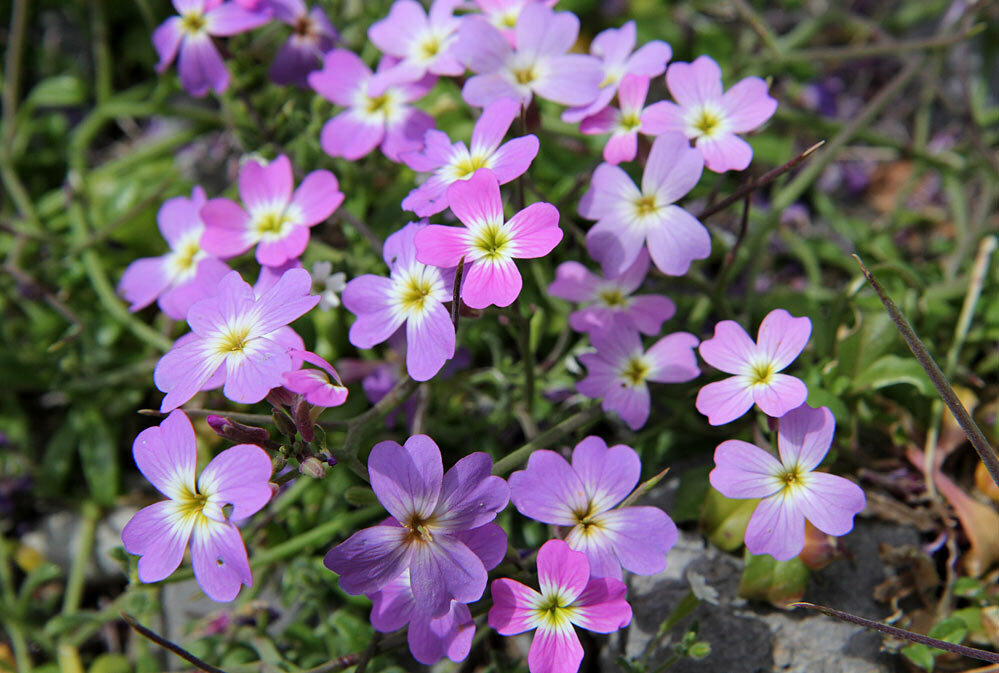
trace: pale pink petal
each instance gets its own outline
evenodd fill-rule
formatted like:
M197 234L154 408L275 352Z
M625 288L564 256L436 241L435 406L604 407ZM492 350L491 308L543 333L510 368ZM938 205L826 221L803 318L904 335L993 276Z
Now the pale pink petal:
M301 224L311 227L321 222L330 216L341 204L346 196L339 190L337 178L331 172L324 170L309 172L294 193L291 200L291 206L298 209L301 215Z
M194 488L197 459L197 451L194 430L187 416L180 410L174 410L160 425L145 429L136 438L133 444L133 455L136 465L140 471L161 494L172 499L181 499Z
M646 356L654 365L653 371L648 374L648 380L663 383L676 383L690 381L700 374L695 353L699 340L694 335L684 332L678 332L663 337L646 351Z
M341 296L345 307L359 317L349 331L350 342L358 348L369 348L388 339L405 320L405 315L395 311L388 302L393 283L390 279L372 275L364 275L349 281Z
M453 183L448 189L448 200L452 211L459 220L468 226L490 223L495 224L504 222L503 207L498 181L492 171L484 168L476 171L471 178Z
M399 576L409 564L411 556L411 548L407 541L411 531L398 525L377 525L357 532L344 542L330 550L324 557L324 565L339 576L338 583L341 590L352 595L358 595L377 591Z
M265 337L258 337L252 341L253 352L241 358L229 357L226 361L226 378L222 394L232 401L244 403L255 403L264 399L272 388L280 386L283 381L283 374L292 369L292 361L285 347Z
M669 206L662 210L657 223L648 229L647 238L649 253L657 268L665 274L677 276L684 275L688 270L692 261L706 258L710 255L711 239L707 229L692 214L677 206Z
M752 389L753 399L763 412L771 417L778 418L804 404L808 394L808 390L805 384L798 378L783 374L776 374L771 376L769 384L754 385Z
M249 31L267 23L270 19L270 12L255 12L246 10L238 4L229 2L220 4L209 11L204 15L205 29L209 34L217 36L230 36Z
M441 616L448 611L452 599L464 603L474 602L481 598L487 583L487 573L481 561L468 547L451 535L437 534L429 541L412 545L413 553L410 565L412 587L415 601L422 611L432 616Z
M126 269L122 276L117 291L126 301L130 302L129 310L135 312L149 305L170 286L171 279L166 268L166 257L157 257L155 258L144 258L133 261Z
M173 287L160 296L158 302L159 306L164 313L175 320L184 320L189 310L196 302L215 295L216 289L221 281L231 270L225 263L214 257L204 257L198 265L194 278L187 282Z
M491 155L496 151L502 142L513 121L520 113L521 108L519 100L511 98L497 100L486 107L474 125L470 146L471 155Z
M658 40L653 40L644 44L628 57L625 66L625 72L651 78L659 75L665 72L667 63L673 55L670 45Z
M647 235L638 227L622 227L618 221L609 217L601 220L586 233L586 245L588 253L600 263L605 276L609 278L617 277L633 264L643 249Z
M190 400L222 365L222 358L205 358L204 348L199 339L193 339L179 347L174 347L159 360L154 371L154 382L157 388L166 394L161 404L160 412L170 411Z
M367 155L382 142L385 136L385 128L381 122L360 117L354 110L347 110L326 122L321 130L320 144L324 152L334 157L341 157L350 161L356 160Z
M480 309L492 305L503 307L509 306L519 296L523 283L521 275L512 259L503 261L489 262L478 261L466 267L464 279L461 290L461 298L471 308Z
M531 90L521 91L511 80L508 75L500 71L471 76L462 87L462 98L469 105L475 107L484 107L500 99L509 98L517 99L521 105L526 106L530 104L532 97Z
M616 365L621 365L625 359L642 353L641 339L636 331L624 329L612 329L596 332L590 335L591 342L601 357Z
M535 56L553 56L565 54L575 43L579 30L579 20L572 12L554 12L542 3L533 2L524 4L517 21L515 28L517 51Z
M327 375L316 369L302 369L290 372L286 372L283 376L284 387L303 396L311 405L326 407L333 407L342 405L348 397L348 389L341 383L336 380L331 382Z
M205 251L220 258L225 259L239 255L248 250L253 244L252 240L248 235L249 216L238 204L226 198L217 198L207 201L200 211L200 216L206 227L199 243Z
M624 63L636 45L637 29L634 21L628 21L619 28L607 28L596 35L591 43L590 48L591 53L603 59L606 63L618 65Z
M650 396L647 386L643 384L635 387L619 385L611 387L603 399L602 408L606 411L615 411L632 430L638 430L647 422L650 411Z
M424 315L419 319L410 318L406 324L407 344L406 353L407 371L412 378L418 381L427 381L434 377L449 359L454 356L456 336L454 326L448 311L441 302L427 299Z
M157 225L164 238L173 249L188 234L194 230L204 226L200 216L200 210L206 202L205 192L200 186L196 186L192 189L191 198L181 196L172 198L164 202L157 214Z
M479 17L471 16L462 21L461 26L458 32L458 37L452 48L452 54L474 73L491 73L503 67L506 62L511 51L510 43L488 22Z
M592 100L589 104L567 108L561 115L562 121L572 124L583 121L585 119L597 114L602 110L607 109L614 97L617 91L617 86L612 84L598 89L596 96Z
M409 44L417 34L426 28L428 22L426 13L422 6L414 0L397 0L392 5L387 16L371 25L368 30L368 38L384 53L391 54L400 58L405 58L408 53Z
M641 472L641 463L635 450L625 445L621 444L608 448L604 440L596 436L588 436L578 443L572 452L572 468L583 483L591 509L591 513L604 512L621 502L637 485Z
M631 203L643 196L629 176L619 167L608 164L601 164L594 172L589 188L580 201L579 208L580 215L587 219L598 220L606 216L611 216L619 213L622 203Z
M186 36L182 42L179 51L178 70L183 87L195 97L205 96L210 89L222 94L227 88L229 83L229 73L222 58L208 35L202 34L198 36Z
M619 288L623 294L630 295L640 288L646 278L650 265L650 258L647 250L643 248L633 263L619 275L614 278L614 285Z
M541 599L537 591L515 580L504 578L493 581L491 585L491 593L493 604L488 613L488 624L501 635L515 635L536 628L533 606Z
M567 526L574 526L577 522L576 512L588 510L588 504L585 487L579 476L562 456L550 450L539 450L531 454L526 470L515 471L509 478L511 499L519 512L525 516L544 523Z
M493 155L493 165L492 169L497 179L501 184L505 184L525 173L538 153L539 147L539 140L535 135L532 134L512 139L499 147Z
M665 512L657 507L646 506L613 509L600 515L596 523L607 533L620 566L632 573L644 575L653 575L663 571L666 567L668 551L674 546L678 538L678 528ZM602 576L595 573L591 573L595 576Z
M625 133L615 133L610 137L605 145L603 152L603 158L608 163L614 165L634 160L637 155L638 139L638 130Z
M812 472L803 486L793 491L792 495L800 511L816 528L830 535L840 536L852 531L854 516L865 508L866 500L863 490L853 482L838 476L820 472Z
M589 577L589 567L585 554L572 550L563 540L553 539L544 543L538 551L537 562L539 584L542 595L548 596L558 592L564 601L571 604L585 588Z
M528 654L528 666L531 673L577 673L584 655L584 651L575 632L571 626L567 626L564 630L549 630L541 627L537 630L531 644Z
M324 56L323 69L309 74L308 79L309 83L320 95L337 104L348 107L354 105L356 92L372 74L370 70L358 56L352 52L342 49L335 49Z
M310 238L310 231L308 227L302 226L292 226L283 237L273 240L260 241L256 246L255 257L260 264L266 266L281 266L296 259L304 253Z
M727 114L726 118L730 129L734 133L744 133L754 130L760 126L773 115L777 107L777 101L768 94L766 82L758 77L749 77L742 80L725 92L721 99L721 105Z
M565 105L585 105L597 98L600 83L603 78L603 69L599 61L593 57L581 54L569 54L551 59L544 75L531 84L534 92L540 97Z
M239 175L239 190L242 201L251 212L261 208L283 209L291 200L293 185L292 167L286 155L282 155L265 165L253 160L247 162L242 168Z
M466 228L440 225L428 225L417 232L414 241L414 245L416 249L416 259L421 263L445 268L457 266L461 258L471 252Z
M672 204L688 193L699 182L703 168L703 159L698 149L691 148L686 137L678 133L667 133L658 137L653 143L643 175L642 184L642 193L647 194L656 193L663 203Z
M778 492L783 485L778 476L784 469L781 463L774 456L752 444L739 440L727 440L718 445L714 454L715 468L709 473L709 480L712 486L724 496L730 498L765 498Z
M572 302L585 302L593 300L601 279L578 262L571 261L560 264L555 271L555 280L548 286L548 292L553 296Z
M496 476L491 476L492 458L484 452L475 452L458 460L444 476L434 516L435 525L441 530L455 533L479 528L493 521L497 513L505 508L510 498L510 490L505 480Z
M512 238L515 251L514 256L521 259L542 257L550 253L563 237L563 231L558 227L559 217L559 212L554 206L548 203L535 203L513 215L507 224L507 229Z
M748 335L741 325L731 320L722 320L715 325L713 338L703 341L698 349L702 358L709 364L722 371L731 374L741 374L754 360L758 352L757 346Z
M382 255L386 264L392 271L409 269L415 261L415 235L425 226L421 223L409 222L402 228L387 237L383 245Z
M157 72L163 73L176 57L179 48L184 35L182 27L182 18L178 16L172 16L157 27L152 36L153 45L159 57L159 61L156 67Z
M405 524L415 517L426 520L434 513L440 495L443 476L443 469L440 451L436 444L427 435L413 435L403 446L393 441L384 441L375 445L368 458L368 469L372 487L380 502L396 519Z
M606 106L593 114L585 117L580 122L579 131L586 135L598 135L612 132L616 127L620 112L617 108Z
M644 106L650 84L650 80L648 76L641 76L634 74L628 74L622 80L618 89L618 97L620 104L622 110L632 109L636 111L640 112Z
M128 553L141 556L138 562L138 574L140 581L147 583L161 581L174 572L182 562L194 522L193 517L185 517L180 514L177 503L171 500L157 502L140 510L131 518L122 530L122 543Z
M781 371L797 358L809 340L811 333L811 320L807 317L796 318L783 309L776 309L767 314L760 325L757 337L757 342L760 352L765 355L776 371Z
M779 561L785 561L795 557L802 551L804 544L805 519L796 500L781 493L762 499L753 513L747 526L745 534L745 544L751 554L769 554Z
M625 599L627 587L620 579L601 577L590 579L584 591L577 600L572 618L573 623L589 631L600 633L611 633L630 624L632 617L632 609Z
M731 377L721 381L710 383L701 388L698 393L695 405L698 411L708 417L710 425L719 425L727 423L742 416L753 406L754 402L752 386L740 377Z
M703 156L705 167L714 172L720 173L730 170L741 171L748 167L752 159L753 152L751 146L745 141L736 135L725 135L717 138L699 137L695 143L697 148Z
M425 133L434 127L434 119L424 111L414 108L410 108L403 120L386 128L385 135L381 145L381 150L386 157L395 162L401 163L400 155L406 152L422 149Z
M721 98L722 92L721 71L717 63L709 56L703 55L696 59L693 63L675 62L669 66L666 75L667 85L672 96L681 106L688 107L705 102L715 101Z
M198 480L198 492L209 497L209 505L205 509L205 514L214 520L225 521L220 508L225 505L234 506L228 518L233 521L239 521L253 515L267 504L273 493L268 483L274 470L269 455L260 447L248 444L241 444L225 450L212 459L202 472Z
M814 409L806 404L783 414L778 421L778 448L783 464L788 466L797 465L802 471L812 471L822 462L830 448L835 430L835 419L827 407Z
M257 329L263 334L267 334L294 321L316 306L319 300L318 295L311 295L312 277L305 269L290 269L284 273L278 283L257 299L256 306Z
M645 108L641 115L641 128L644 133L657 136L669 132L677 132L684 133L686 128L683 110L677 105L668 101L660 101Z
M234 600L238 594L242 585L252 586L252 577L246 550L238 529L231 524L212 521L204 518L194 529L191 539L191 558L195 577L199 585L208 597L217 602L228 602Z
M676 311L676 304L667 297L658 295L639 295L631 298L627 311L623 314L638 331L651 336L659 333L663 323L674 315Z

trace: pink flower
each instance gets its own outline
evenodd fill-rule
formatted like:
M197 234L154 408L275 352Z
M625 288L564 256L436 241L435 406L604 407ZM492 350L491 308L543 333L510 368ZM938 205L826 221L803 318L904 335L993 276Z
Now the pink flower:
M590 568L585 554L573 550L562 540L548 540L540 549L537 560L540 592L513 579L505 578L495 580L490 587L494 604L488 615L489 625L502 635L514 635L536 629L528 655L528 666L531 673L576 673L585 654L572 625L598 633L612 633L630 624L633 612L625 599L626 587L621 580L607 577L590 577Z
M637 154L639 132L651 135L641 121L649 84L649 78L630 74L624 77L617 93L620 109L608 106L583 119L580 125L580 131L587 135L611 134L603 150L603 157L606 162L613 165L634 160Z
M321 135L321 146L327 154L353 161L366 155L379 145L387 158L398 162L401 152L421 150L425 133L435 125L432 117L408 104L426 95L436 81L436 76L429 75L416 82L389 86L375 93L372 72L356 54L342 49L335 49L325 56L322 70L308 75L309 83L320 95L347 109L325 123ZM379 64L378 73L384 72L394 65L395 59L385 56Z
M590 271L580 263L572 261L562 263L556 270L555 279L547 290L552 295L566 300L586 304L569 315L569 323L572 329L581 332L591 332L611 328L633 328L646 335L655 335L659 333L663 322L673 316L677 307L669 298L659 295L647 295L631 296L642 284L650 264L648 253L643 249L634 264L616 278L605 280Z
M686 139L678 133L668 133L654 140L644 171L640 191L621 168L603 163L594 172L590 187L580 201L579 212L584 217L598 222L586 235L587 248L591 255L600 262L607 277L615 277L632 265L646 243L652 260L660 271L669 275L684 275L693 260L706 258L710 253L710 235L704 226L687 211L674 204L697 184L702 172L703 160L698 151L690 147Z
M246 210L229 199L218 198L208 201L200 212L207 226L201 242L206 250L224 259L238 255L256 245L256 259L264 266L280 266L298 257L304 252L310 237L309 228L325 220L342 202L344 197L333 174L325 169L309 173L293 193L293 178L291 164L286 156L282 155L265 166L253 160L246 163L239 173L239 191Z
M470 106L483 107L496 100L506 97L517 99L526 107L534 95L565 105L587 105L596 98L604 74L600 62L591 56L567 53L576 41L579 29L579 19L569 11L556 13L541 3L532 3L524 6L517 19L514 49L498 30L484 19L473 15L463 21L453 52L460 61L477 74L466 81L461 96Z
M326 407L333 407L342 405L347 400L348 392L335 369L324 359L314 353L303 350L291 350L289 354L321 369L307 368L283 373L283 379L284 387L291 391L302 395L307 402L315 406Z
M430 225L416 234L416 260L441 267L455 267L464 256L466 262L460 296L470 308L484 308L493 304L502 307L509 306L518 296L522 288L522 278L513 260L544 257L562 240L563 232L558 226L559 212L550 203L534 203L515 215L506 222L497 177L488 169L478 169L469 180L456 182L448 188L447 197L452 211L465 227Z
M665 570L667 552L677 541L678 531L672 520L660 508L648 506L614 507L630 494L637 484L641 473L640 459L634 449L624 445L609 447L600 437L588 436L573 449L571 466L559 453L541 449L531 454L526 470L514 472L509 479L512 501L521 514L542 522L571 528L565 539L571 549L586 553L592 576L621 579L621 567L637 574L650 575Z
M320 67L323 55L332 48L337 38L337 34L324 11L319 7L315 7L310 11L303 0L265 0L265 4L272 10L274 18L292 27L292 34L279 50L269 70L270 79L279 84L295 84L305 89L308 85L308 74Z
M755 344L739 323L727 320L716 324L713 338L701 343L699 351L705 361L720 370L735 376L705 385L698 393L696 404L698 411L707 416L711 425L725 424L742 416L756 403L767 416L779 417L803 404L808 394L806 385L798 378L779 373L795 360L807 344L811 331L811 323L808 317L795 318L783 309L776 309L768 314L761 322Z
M164 202L157 215L157 223L172 252L155 258L144 258L134 261L123 274L118 291L131 304L130 311L138 311L158 299L161 310L174 320L183 320L192 304L213 294L218 283L230 270L226 264L203 250L200 242L204 228L199 212L206 199L204 191L199 185L192 189L191 198L175 197Z
M723 94L720 69L715 61L704 54L692 63L677 62L670 65L666 75L667 84L676 104L664 100L648 107L642 116L643 126L651 133L680 132L693 141L704 157L705 166L715 172L746 169L752 158L752 147L735 134L750 132L757 128L774 114L778 102L768 95L766 82L758 77L745 78Z
M392 67L375 76L371 93L377 95L389 86L419 80L429 73L435 75L457 76L464 74L464 67L451 53L461 19L452 15L453 11L462 5L462 0L434 0L428 13L417 0L396 0L392 6L387 17L372 24L368 30L369 39L384 53L398 60Z
M213 36L229 36L255 29L270 19L268 13L250 11L235 3L223 3L219 0L173 0L173 4L179 15L169 18L154 31L152 41L160 59L156 70L162 73L179 54L178 70L183 87L194 96L205 96L210 89L220 93L227 89L229 82L229 73L212 40Z
M226 602L234 600L242 585L252 586L252 578L246 551L239 530L234 524L259 511L271 498L272 463L266 452L257 446L242 444L224 450L209 462L196 482L197 449L193 427L183 411L174 410L159 426L148 428L138 435L133 445L133 456L141 472L168 499L143 508L131 518L122 531L122 542L127 552L140 556L138 571L140 581L147 583L163 580L179 567L189 542L195 578L203 590L213 601ZM229 514L224 513L227 506L232 508Z
M557 0L473 0L484 17L503 34L511 46L515 46L515 28L522 9L531 4L542 4L549 8L557 4Z
M691 334L683 332L670 334L657 341L648 351L644 351L638 333L632 330L615 328L590 333L591 341L596 349L596 353L584 353L578 358L587 368L588 376L575 385L582 395L596 399L603 398L602 408L606 411L616 411L631 429L637 430L646 423L650 410L650 396L646 382L675 383L690 381L700 375L694 350L699 340Z
M803 405L778 418L778 458L750 443L730 439L718 445L714 457L716 466L709 475L712 486L728 498L762 498L751 517L744 536L747 549L754 554L769 554L778 560L788 560L800 554L804 545L806 519L825 534L843 536L852 529L854 516L865 508L865 494L856 484L842 477L814 471L824 459L830 447L835 429L835 420L827 407L816 409Z
M591 43L590 52L602 62L604 75L597 98L588 105L569 109L563 112L562 121L574 123L595 114L605 108L610 103L624 78L629 75L636 75L648 79L662 74L666 69L666 64L672 56L671 47L666 43L658 40L650 41L633 53L636 41L636 25L634 21L629 21L619 28L609 28L598 34Z
M455 182L469 179L479 168L490 168L501 184L505 184L525 173L538 152L539 144L537 137L531 134L516 138L501 144L512 122L520 112L519 102L505 97L494 102L484 109L473 129L470 149L461 141L453 144L444 132L436 130L427 131L423 151L402 153L401 159L413 170L432 173L428 180L411 192L402 203L404 209L411 210L421 217L428 217L448 208L447 187Z
M173 348L160 359L154 371L154 381L158 389L166 393L159 410L166 412L188 401L200 390L224 385L224 395L235 402L254 403L263 399L272 388L282 385L284 373L297 368L297 361L288 351L292 349L304 350L301 338L287 325L313 308L320 298L309 294L312 279L304 269L293 269L286 272L277 284L258 298L236 271L231 272L219 283L216 296L196 302L186 316L192 332L177 340Z

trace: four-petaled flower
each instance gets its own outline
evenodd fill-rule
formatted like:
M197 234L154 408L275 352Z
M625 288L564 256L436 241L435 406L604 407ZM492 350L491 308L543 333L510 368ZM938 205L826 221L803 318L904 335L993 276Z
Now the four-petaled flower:
M733 374L730 378L708 384L701 388L696 399L696 409L708 417L710 425L721 425L741 417L756 403L767 416L780 417L804 403L808 393L806 385L798 378L779 373L795 360L808 342L811 332L811 321L806 317L796 318L783 309L777 309L770 312L761 322L755 343L737 322L726 320L716 324L713 338L701 343L699 349L702 358L709 364L726 373Z
M369 39L384 53L399 60L392 67L376 75L372 83L372 93L378 95L388 86L420 80L428 73L436 75L458 76L464 73L464 67L451 52L461 20L453 15L454 10L462 4L462 0L434 0L428 13L417 0L396 0L386 17L372 24L368 30Z
M294 84L304 88L308 87L308 74L320 67L323 55L332 48L338 36L326 14L320 7L315 7L310 11L303 0L267 0L267 5L272 9L274 18L292 27L292 33L279 50L269 70L270 79L279 84Z
M727 440L717 447L714 457L716 467L709 474L710 484L728 498L762 498L750 518L745 535L746 548L753 554L769 554L778 560L788 560L800 554L804 545L806 519L827 535L842 536L852 529L854 516L865 508L866 500L861 488L847 479L826 473L814 471L824 459L831 445L836 423L828 407L816 409L803 405L777 419L779 460L759 447L740 440Z
M138 575L141 582L155 582L165 579L179 567L190 540L192 566L197 582L212 600L226 602L234 599L243 585L252 586L252 578L246 551L239 530L234 524L256 513L270 500L273 492L269 483L272 473L272 462L265 451L255 445L243 444L224 450L209 462L196 481L197 449L194 430L187 416L176 409L160 425L142 431L133 442L133 455L140 472L168 499L143 508L131 518L122 531L122 541L126 551L139 556Z

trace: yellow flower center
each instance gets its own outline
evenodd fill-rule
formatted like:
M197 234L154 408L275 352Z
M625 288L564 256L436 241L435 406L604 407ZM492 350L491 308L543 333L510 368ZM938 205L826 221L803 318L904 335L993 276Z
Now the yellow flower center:
M511 29L515 28L518 16L514 12L510 11L503 15L500 19L500 26L504 28Z
M181 496L176 500L179 504L179 513L186 519L192 517L204 517L203 511L208 500L208 496L192 491L186 485L182 491Z
M195 262L195 258L200 251L200 244L196 241L190 241L183 244L179 250L175 253L174 262L179 271L187 271L191 269Z
M633 357L628 362L621 374L622 378L628 383L634 386L642 384L650 372L649 366L639 358Z
M199 13L187 13L182 16L181 23L181 27L184 32L191 34L196 34L205 28L205 18Z
M390 99L388 94L386 93L376 97L368 97L366 108L367 113L371 114L386 113L388 110Z
M641 125L641 120L639 115L635 112L623 113L620 122L620 127L626 131L631 131L640 127Z
M309 37L313 36L317 33L316 26L312 19L307 16L301 16L296 19L293 29L295 34L301 37Z
M551 595L543 595L541 600L534 609L536 619L541 622L550 630L560 630L568 626L570 622L570 616L576 612L570 601L557 588Z
M621 290L617 288L601 290L598 296L599 296L600 301L609 307L618 307L623 306L627 303L626 299Z
M420 54L422 58L428 60L433 58L439 53L441 45L440 39L436 36L431 36L422 42L419 46Z
M479 250L483 259L490 261L495 261L506 256L506 251L511 241L509 233L501 225L493 224L488 224L480 230L473 244L474 247Z
M636 214L640 219L656 213L659 209L655 195L646 195L635 200L634 205Z
M722 122L721 116L715 112L706 108L702 108L698 116L695 120L693 126L701 135L710 137L717 131Z
M776 475L778 481L781 485L781 488L785 490L793 490L797 488L805 486L806 478L806 473L796 464L791 467L785 468Z
M433 536L430 529L432 522L428 519L424 519L415 513L404 525L410 532L410 540L424 542L428 543L433 541Z
M223 336L218 345L218 353L222 355L228 355L234 353L241 353L246 347L251 339L248 338L249 332L249 328L243 327L232 329Z
M537 77L533 67L519 69L512 71L516 82L521 85L527 85L533 82Z
M256 227L257 234L261 236L272 235L277 235L282 233L285 225L290 219L283 213L273 212L268 212L257 220Z
M752 365L749 377L753 385L770 385L776 372L774 365L770 362L757 362Z
M454 173L458 179L467 179L477 170L481 168L487 167L488 157L478 155L465 157L457 161L454 165Z
M412 276L404 287L399 300L402 308L407 312L422 312L427 298L432 292L432 285L429 280L420 277Z

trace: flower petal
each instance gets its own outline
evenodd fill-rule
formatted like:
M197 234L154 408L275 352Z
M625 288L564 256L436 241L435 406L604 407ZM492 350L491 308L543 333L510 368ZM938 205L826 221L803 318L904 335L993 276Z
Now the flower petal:
M654 365L654 369L648 375L648 380L663 383L678 383L692 380L700 374L695 353L699 340L694 335L684 332L680 332L667 335L658 341L646 351L646 356Z
M156 68L157 72L163 73L169 65L175 58L184 35L182 25L183 19L179 16L172 16L157 27L152 36L152 41L159 58Z
M541 596L533 589L515 580L505 578L494 580L491 585L491 593L493 604L488 613L488 624L501 635L515 635L532 629L537 626L533 606L541 601Z
M805 518L796 499L787 496L783 493L779 493L762 500L753 513L747 526L745 537L746 548L753 554L769 554L779 561L785 561L795 557L803 550L804 541Z
M497 178L489 169L482 168L476 171L471 178L453 183L448 189L448 200L452 211L459 220L468 227L489 223L504 223L502 199Z
M301 224L311 227L321 222L330 216L342 203L345 197L339 189L337 180L332 172L324 170L317 170L308 174L295 191L291 200L291 206L297 208L301 214Z
M434 525L442 530L453 532L478 528L491 522L501 510L505 508L510 498L510 490L505 480L497 476L491 476L492 460L488 453L476 452L459 459L444 476L434 516Z
M574 613L571 619L577 625L587 630L599 633L611 633L627 626L632 620L632 609L625 599L627 587L619 578L591 578L585 589L576 601Z
M194 529L191 540L191 558L195 577L199 585L208 597L217 602L229 602L236 598L242 585L252 586L252 576L246 551L239 530L232 524L202 519Z
M577 673L583 658L584 652L577 635L571 625L566 624L564 628L553 630L545 628L538 628L532 641L528 654L528 665L531 673Z
M698 151L703 155L705 167L714 172L721 173L730 170L741 171L748 167L752 159L753 154L751 146L741 138L735 135L729 134L711 138L704 136L699 137L695 143Z
M123 274L118 287L118 292L124 299L130 303L129 310L135 312L154 302L171 284L171 279L167 269L167 256L137 259L128 266Z
M443 268L456 267L462 257L470 253L471 248L468 242L468 230L463 227L436 225L431 224L417 232L414 239L414 245L416 249L416 259L421 263Z
M809 473L806 485L792 494L800 511L817 528L826 534L838 536L844 535L852 530L854 517L866 507L866 499L863 490L850 480L838 476L820 472Z
M778 477L783 470L783 466L774 456L754 445L740 440L727 440L718 445L714 454L715 468L709 473L709 480L712 486L724 496L730 498L765 498L778 492L783 487Z
M596 436L588 436L576 445L572 454L572 469L577 474L585 489L590 508L590 514L607 511L623 500L637 485L641 472L641 462L635 450L623 444L619 444L609 448L604 440Z
M220 507L231 504L233 508L228 518L233 521L245 519L263 508L271 498L273 493L269 484L273 469L270 457L261 447L248 444L241 444L222 451L209 462L198 479L198 492L209 497L209 502L205 509L205 514L216 521L226 521Z
M588 508L587 489L577 473L563 457L554 451L538 450L531 454L526 469L514 472L509 479L511 499L519 512L523 515L544 523L567 526L573 526L578 522L577 512L586 512Z
M491 262L479 260L466 267L465 276L461 290L461 298L471 308L480 309L492 305L503 307L509 306L519 296L523 282L521 275L514 262L510 260Z
M257 320L256 327L261 334L268 334L294 321L316 306L319 301L319 296L310 294L312 283L311 275L305 269L293 268L284 273L275 285L257 299L255 310Z
M589 565L584 553L573 551L563 540L553 539L544 543L538 551L537 562L540 589L543 596L550 596L557 592L566 603L573 603L585 588L589 577Z
M178 346L176 345L159 360L154 371L154 383L160 391L167 393L161 403L160 411L165 412L175 409L192 398L223 364L223 357L205 357L202 339L195 337Z
M404 446L392 441L383 441L376 445L369 454L368 467L372 487L382 505L397 519L404 524L415 518L426 520L433 514L439 499L443 477L443 469L440 451L432 439L425 435L414 435L407 440Z
M367 79L371 77L372 73L359 56L348 50L342 49L335 49L325 55L322 70L311 73L308 77L309 84L322 96L339 105L348 107L354 104L356 92L362 87Z
M823 460L828 452L832 442L835 430L835 419L827 406L816 409L804 404L786 413L778 418L778 448L782 463L787 466L797 465L801 470L809 472L815 469Z
M424 314L417 319L411 316L406 325L407 343L406 355L407 371L416 381L426 381L431 379L437 374L447 361L454 356L456 337L455 329L448 311L441 302L427 298L424 307Z
M496 101L485 107L481 115L474 125L470 146L470 152L472 156L481 155L490 156L498 149L514 119L520 114L521 107L519 100L512 98L505 98Z
M507 229L511 236L515 248L514 257L519 258L535 258L542 257L550 253L563 237L563 231L558 227L559 213L556 207L549 203L540 202L532 204L514 215L507 224Z
M452 599L462 603L472 603L481 598L487 584L487 573L480 559L471 550L455 537L445 534L436 534L432 540L412 545L413 555L410 566L412 587L415 600L423 612L435 617L445 614L449 609Z
M572 302L586 302L594 299L600 278L578 262L570 261L560 264L555 270L555 280L548 286L548 294Z
M706 228L692 215L678 206L668 206L663 210L657 223L648 229L647 238L649 252L653 262L660 271L669 275L679 276L687 272L692 261L708 258L711 250L711 238Z
M667 85L672 96L681 106L689 107L705 102L716 101L722 97L721 69L711 57L702 54L693 63L675 62L670 65L666 73Z
M776 371L781 371L797 358L807 344L811 334L812 325L808 317L795 318L784 309L776 309L768 313L759 326L757 341L760 352L764 354L774 367Z
M597 97L600 83L603 78L603 68L599 61L591 56L580 54L568 54L552 58L549 62L545 74L534 82L532 88L539 97L564 105L571 106L587 105Z
M586 233L586 245L588 253L600 263L605 277L615 278L629 268L641 254L646 240L646 233L638 226L621 226L621 222L611 216L601 220Z
M642 333L651 336L659 333L663 323L674 315L676 311L676 304L667 297L659 295L640 295L631 298L628 309L624 314L633 327ZM693 367L696 369L696 359Z
M501 184L505 184L525 173L538 153L539 147L539 140L535 135L529 134L509 141L500 146L492 155L492 169L497 179Z
M467 546L482 562L487 571L493 569L502 561L506 554L508 545L507 535L501 527L493 522L471 530L455 531L452 535Z
M640 506L610 510L599 516L597 522L606 532L620 565L625 569L636 574L647 575L657 574L665 569L667 553L675 544L678 538L678 529L670 517L658 507Z
M179 51L178 69L182 85L192 95L198 97L205 96L210 89L222 94L227 89L229 82L229 73L221 56L207 33L196 36L187 35L182 41Z
M752 389L753 399L763 412L772 417L778 418L804 404L808 394L808 390L804 383L798 378L783 374L776 374L771 376L770 384L755 385Z
M700 343L698 350L701 356L708 364L726 373L733 374L741 374L754 360L758 352L757 346L742 327L734 321L724 320L715 324L713 337Z
M252 341L253 350L242 357L229 356L226 360L226 376L223 393L230 400L247 404L259 402L265 398L270 390L281 385L283 381L283 374L293 368L292 360L285 346L267 337L259 337Z
M656 194L661 203L668 204L674 203L688 193L698 182L702 174L704 161L699 150L690 146L689 142L685 136L679 133L669 132L657 137L651 148L642 179L642 194Z
M728 124L733 133L744 133L754 130L760 126L774 114L778 105L776 100L769 96L766 82L758 77L748 77L735 84L721 97L721 106L725 110Z
M370 596L372 603L372 609L370 615L370 620L374 629L383 633L388 633L398 630L408 624L416 608L409 582L409 574L406 570L402 575L384 585L382 589Z
M719 381L710 383L701 388L698 393L695 404L698 411L708 417L709 424L714 425L725 424L742 416L753 406L754 400L752 386L747 384L742 377L732 377Z
M178 510L178 503L169 500L159 502L139 510L128 522L122 530L122 543L128 553L141 556L138 563L138 574L140 581L147 583L161 581L174 572L181 564L194 523L193 517L184 517Z
M324 152L333 157L341 157L349 161L353 161L365 156L381 143L385 136L385 127L381 121L360 116L354 109L348 109L325 123L321 131L320 144Z
M194 429L184 411L175 410L157 426L145 429L136 438L133 444L133 456L137 466L142 473L162 494L171 499L180 499L193 490L197 463L197 450Z
M397 525L377 525L357 532L344 542L330 550L324 557L324 565L339 576L339 585L342 590L351 595L374 593L399 576L410 563L412 549L408 543L409 530Z
M640 118L642 131L650 135L660 135L670 132L677 132L684 133L686 128L683 109L671 101L660 101L650 105L643 110Z
M619 384L612 387L605 396L601 407L606 411L616 411L625 423L633 430L638 430L647 422L650 411L650 394L645 383L635 387Z

